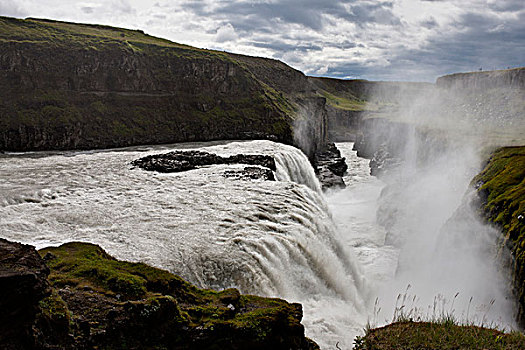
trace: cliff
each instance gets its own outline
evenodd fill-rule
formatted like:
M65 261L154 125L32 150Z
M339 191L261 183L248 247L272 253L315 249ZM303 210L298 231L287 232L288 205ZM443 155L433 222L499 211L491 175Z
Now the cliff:
M115 260L98 246L86 243L68 243L58 247L44 249L37 253L33 247L0 239L0 280L2 284L0 327L0 341L3 349L142 349L146 348L193 349L318 349L316 344L304 336L304 329L300 322L302 315L301 305L288 303L284 300L242 295L235 289L229 289L219 292L199 289L169 272L138 263L131 263Z
M369 118L381 118L396 122L413 124L425 127L446 129L453 125L464 129L468 134L474 124L478 130L500 138L504 134L525 134L523 119L525 112L524 98L525 94L525 68L517 68L508 70L452 74L438 78L436 84L424 83L390 82L374 82L363 80L347 80L308 77L308 79L317 89L318 95L325 97L327 101L328 139L334 141L359 141L359 134L367 124L362 122ZM498 143L507 145L515 136Z
M480 215L488 221L498 227L502 233L501 242L502 247L507 247L511 254L511 261L508 269L512 283L511 288L519 303L518 321L525 325L525 146L519 147L504 147L495 151L482 171L473 179L472 184L477 190L480 201L478 205Z
M374 110L382 104L395 103L401 100L408 95L412 95L422 89L426 89L433 86L433 84L417 82L401 82L371 81L359 79L348 79L350 80L320 77L308 77L308 79L319 91L323 95L327 98L329 104L340 109L349 110Z
M438 78L436 82L437 86L442 88L465 89L478 89L483 90L500 87L525 88L525 67L517 68L504 70L486 71L463 73L457 73L443 76Z
M19 151L36 150L104 148L143 144L230 139L267 138L290 144L300 145L310 157L324 143L324 99L315 96L305 75L276 60L238 55L190 47L147 35L142 32L105 26L68 23L37 19L22 20L0 17L0 88L4 92L0 104L0 150ZM303 134L317 136L306 146L296 141L304 139ZM293 130L294 122L302 125L301 131L295 134Z
M308 79L317 90L318 95L326 98L327 104L326 108L327 112L328 140L341 142L358 140L358 133L363 130L363 120L369 118L388 118L392 115L398 113L399 109L408 104L411 97L434 88L433 84L405 82L379 82L363 80L348 80L318 77L308 77Z

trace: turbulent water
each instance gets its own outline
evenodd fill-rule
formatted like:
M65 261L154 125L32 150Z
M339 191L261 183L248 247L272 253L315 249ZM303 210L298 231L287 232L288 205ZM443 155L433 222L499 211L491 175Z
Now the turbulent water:
M388 243L388 232L376 223L376 214L385 183L369 175L368 161L357 157L348 143L338 145L350 166L345 178L348 188L323 195L308 160L300 151L292 147L267 141L249 141L170 145L87 152L13 154L0 156L0 236L34 245L39 248L75 240L99 244L117 258L144 262L167 269L202 287L219 289L237 286L242 292L280 297L303 304L306 333L324 348L351 348L355 335L360 334L367 321L382 322L392 318L392 310L399 288L404 288L418 273L400 273L398 263L412 256L402 247ZM240 153L273 155L277 162L276 181L249 181L223 177L224 172L242 165L216 165L180 173L162 174L130 167L130 162L145 155L167 152L174 149L199 149L225 156ZM439 293L439 288L432 284L430 293ZM380 306L390 314L379 313Z
M39 248L74 240L97 243L117 258L148 263L174 272L202 287L217 288L238 287L242 292L276 296L303 303L307 334L326 347L339 343L349 346L366 319L361 290L363 277L351 249L340 240L312 169L303 153L293 147L266 141L209 144L185 144L105 151L52 154L39 153L1 156L0 161L0 233L5 238L32 244ZM259 153L274 155L277 165L276 178L281 181L246 181L223 177L225 170L243 166L217 165L180 173L163 174L131 168L130 161L143 156L182 148L200 149L222 155Z

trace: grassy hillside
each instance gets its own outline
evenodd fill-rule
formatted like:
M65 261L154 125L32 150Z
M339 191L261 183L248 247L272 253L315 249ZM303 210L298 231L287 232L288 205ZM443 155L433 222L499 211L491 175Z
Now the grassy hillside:
M335 108L350 111L379 111L383 109L389 109L396 108L398 104L422 89L430 88L433 84L423 83L395 82L377 82L358 79L352 80L348 80L319 77L308 77L309 81L318 88L318 93L326 98L328 104Z
M319 105L303 100L314 98L305 75L278 61L195 48L148 35L140 31L97 25L79 24L37 19L19 19L0 17L0 88L4 92L0 104L0 150L31 150L112 147L149 143L161 143L223 139L267 138L293 144L292 125L301 106ZM316 118L319 111L311 111L310 116Z

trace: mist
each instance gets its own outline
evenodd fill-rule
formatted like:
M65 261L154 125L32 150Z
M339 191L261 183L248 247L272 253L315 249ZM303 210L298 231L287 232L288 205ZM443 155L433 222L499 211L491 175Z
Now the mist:
M375 304L370 316L372 326L390 322L396 317L424 321L452 317L461 323L495 326L509 330L517 328L515 317L516 303L509 290L509 274L503 266L508 253L498 247L499 231L481 221L476 206L477 196L471 182L494 147L516 143L523 138L523 129L520 125L521 115L520 99L514 90L501 88L487 89L463 89L442 87L438 85L417 91L412 90L390 95L383 90L378 90L371 100L375 103L387 102L391 104L388 112L371 114L369 118L380 117L387 120L375 123L381 130L370 130L369 134L383 135L377 146L388 149L384 153L393 160L379 176L385 185L378 200L377 221L386 231L384 244L397 250L397 265L392 279L375 283L368 302ZM384 139L385 131L391 123L404 123L403 132L390 132ZM508 97L503 99L489 98L494 95Z

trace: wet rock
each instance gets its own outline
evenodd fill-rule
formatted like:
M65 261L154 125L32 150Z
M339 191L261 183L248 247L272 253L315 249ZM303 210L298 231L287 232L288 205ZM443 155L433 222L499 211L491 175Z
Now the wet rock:
M199 167L207 166L217 164L241 164L256 165L267 168L270 172L276 170L275 161L273 157L266 155L250 155L240 154L227 157L223 157L210 153L202 151L195 151L176 151L163 154L151 155L132 161L131 165L150 171L155 171L168 173L171 172L180 172L195 169ZM250 173L257 174L257 170L249 169L246 174Z
M402 160L396 157L392 157L386 146L382 145L374 154L369 164L370 170L370 175L379 177L386 174L390 170L395 168L402 164Z
M270 169L257 167L246 167L241 170L235 170L225 171L224 176L228 178L232 178L244 180L253 180L258 179L262 180L275 181L275 178L273 173Z
M471 203L482 218L496 227L501 233L499 239L500 245L498 252L510 252L510 259L502 259L505 272L511 282L512 291L518 303L518 312L517 319L522 328L525 324L525 224L523 208L525 201L525 146L499 148L494 151L484 168L471 182L471 186L476 188L477 199Z
M149 171L155 171L168 173L171 172L180 172L194 169L199 166L203 166L215 164L222 164L223 162L221 157L210 153L199 151L175 151L167 153L147 156L136 160L131 163L133 165Z
M346 186L342 177L348 168L344 157L341 157L340 151L337 148L334 143L329 143L325 149L321 152L316 153L316 173L318 178L321 183L323 190L330 188L344 188Z
M34 347L35 341L33 335L32 327L39 309L39 301L50 294L50 287L47 278L49 270L33 246L21 244L0 239L0 343L3 349L24 349Z
M249 155L239 154L225 158L225 164L242 164L257 165L265 167L275 172L276 168L275 161L273 157L266 155Z

